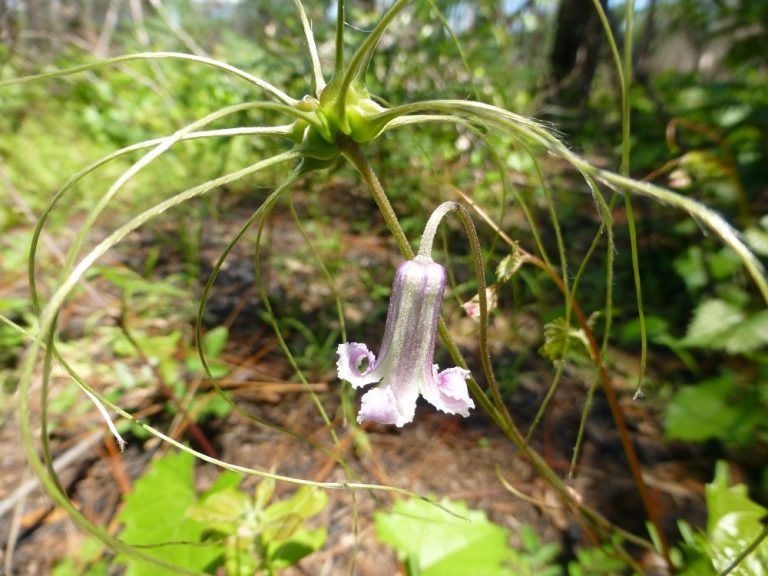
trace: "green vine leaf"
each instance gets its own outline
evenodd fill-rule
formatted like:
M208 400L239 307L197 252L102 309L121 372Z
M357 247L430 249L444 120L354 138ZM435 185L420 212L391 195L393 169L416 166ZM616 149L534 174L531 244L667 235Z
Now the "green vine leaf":
M545 341L543 345L539 350L540 354L553 362L558 362L565 359L566 354L570 354L582 352L591 357L590 345L587 337L583 330L574 328L566 325L565 319L561 317L551 322L547 323L544 327L544 337Z
M764 310L748 317L741 308L723 300L711 299L701 303L694 312L693 318L686 335L681 341L684 346L699 347L726 352L730 354L738 354L752 352L768 344L768 310Z
M512 253L504 257L498 265L496 271L497 281L499 284L506 282L512 278L522 266L524 262L522 253L516 250Z
M747 494L747 487L742 484L731 486L727 463L719 461L713 482L707 485L706 495L709 517L707 529L710 543L713 563L718 571L725 570L739 553L749 546L763 532L763 523L768 510L752 501ZM763 540L761 544L745 558L739 566L730 573L734 576L768 576L768 540Z
M508 534L506 529L489 521L483 512L468 509L465 503L444 500L440 504L460 517L453 516L425 501L413 499L396 503L391 513L375 513L376 534L379 540L394 547L402 559L412 567L408 574L424 576L462 576L470 573L476 576L511 576L512 572L503 566L513 553L507 545Z
M135 483L133 492L126 496L123 509L117 517L124 526L120 538L128 544L147 546L146 553L181 568L199 570L215 562L224 555L224 548L214 543L199 546L203 536L204 525L190 517L189 513L197 500L194 484L194 457L186 452L171 454L154 462L146 473ZM118 557L118 562L126 565L126 576L156 576L159 568L125 557Z

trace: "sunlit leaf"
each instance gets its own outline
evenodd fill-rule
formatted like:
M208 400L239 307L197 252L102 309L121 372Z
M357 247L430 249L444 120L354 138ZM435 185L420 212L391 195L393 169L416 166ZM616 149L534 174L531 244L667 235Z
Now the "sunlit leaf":
M724 351L731 354L745 353L756 350L768 343L768 309L753 314L748 317L742 309L726 301L717 299L712 299L703 302L695 309L693 319L681 344L688 346L695 346Z
M440 503L458 516L451 515L437 507L421 500L412 499L404 502L397 502L390 513L377 513L375 517L376 533L379 540L394 547L402 559L415 567L421 576L494 576L513 575L505 566L505 561L511 557L512 552L507 543L508 534L506 529L490 522L483 511L469 510L463 502L444 501Z
M199 545L205 526L188 515L197 499L194 487L194 457L184 451L155 461L143 476L135 483L133 491L125 497L124 506L117 519L124 525L120 536L123 541L133 545L152 545L158 546L145 549L146 553L179 567L199 570L223 555L223 548L216 544ZM122 556L118 561L126 566L126 576L152 576L157 574L157 568Z
M229 334L227 327L223 326L219 326L204 334L202 346L207 357L217 358L221 353L226 345Z
M711 545L713 562L718 570L723 570L763 532L763 520L768 513L766 509L749 499L746 486L742 484L731 486L726 462L718 462L714 481L707 485L706 494L709 518L707 527ZM764 540L731 574L735 576L765 576L768 572L768 540Z
M720 436L732 431L732 427L738 422L741 416L739 409L728 404L728 394L733 385L730 378L721 378L691 386L687 386L676 392L668 404L665 416L665 426L667 437L675 439L689 441L702 441Z
M504 257L497 267L496 272L497 282L502 283L507 281L514 276L523 264L523 260L522 255L518 250Z

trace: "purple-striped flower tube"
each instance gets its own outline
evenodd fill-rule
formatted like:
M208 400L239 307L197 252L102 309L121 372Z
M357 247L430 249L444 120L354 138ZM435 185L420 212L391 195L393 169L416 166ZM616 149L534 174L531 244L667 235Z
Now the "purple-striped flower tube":
M428 256L421 255L400 265L395 275L382 344L378 358L362 343L343 343L338 348L338 376L356 388L379 382L380 384L363 395L357 422L371 421L400 427L412 421L415 413L417 398L421 396L438 409L449 414L467 415L474 404L469 395L466 382L470 372L456 366L438 373L438 367L433 362L434 349L441 304L447 280L445 269Z

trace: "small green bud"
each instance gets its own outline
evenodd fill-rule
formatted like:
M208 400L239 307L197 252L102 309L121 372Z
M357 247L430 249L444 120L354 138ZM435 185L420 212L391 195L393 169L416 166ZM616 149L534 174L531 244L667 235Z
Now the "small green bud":
M378 136L385 124L381 121L377 121L376 117L386 110L386 109L370 98L358 98L353 102L347 104L346 109L347 120L350 127L350 135L353 140L358 143L363 143L372 140Z

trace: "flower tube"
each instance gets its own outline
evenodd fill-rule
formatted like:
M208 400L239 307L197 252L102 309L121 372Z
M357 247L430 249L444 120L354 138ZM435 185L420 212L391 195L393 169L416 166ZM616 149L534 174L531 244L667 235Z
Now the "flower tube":
M465 381L470 371L456 367L439 372L433 358L441 304L447 281L445 268L422 253L417 257L401 264L397 270L392 290L383 339L378 358L362 343L343 343L338 348L338 376L356 388L379 382L378 386L363 394L358 422L371 421L400 427L413 421L417 400L420 395L436 408L446 413L467 416L474 404L469 395Z

